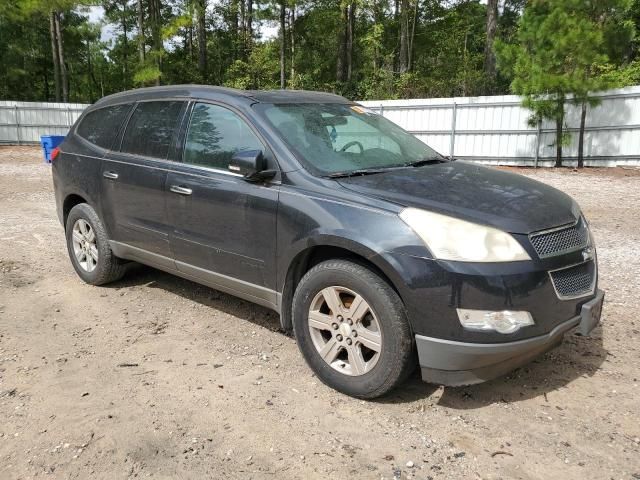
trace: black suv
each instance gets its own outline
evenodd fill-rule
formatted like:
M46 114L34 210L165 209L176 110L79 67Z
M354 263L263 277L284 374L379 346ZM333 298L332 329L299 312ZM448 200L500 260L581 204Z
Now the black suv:
M560 343L566 331L576 328L585 335L598 324L604 294L597 289L597 265L593 238L578 205L566 194L528 178L470 163L448 160L391 122L369 110L336 95L297 91L245 91L189 85L134 90L106 97L85 111L54 156L53 175L58 215L65 228L69 254L75 270L84 281L97 286L121 278L128 261L140 262L271 308L280 314L282 329L293 332L304 358L322 381L341 392L366 399L380 396L399 384L419 362L424 380L445 385L462 385L480 382L507 372Z

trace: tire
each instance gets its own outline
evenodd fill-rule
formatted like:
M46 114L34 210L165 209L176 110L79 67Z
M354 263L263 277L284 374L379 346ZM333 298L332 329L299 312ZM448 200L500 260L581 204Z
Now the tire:
M125 264L114 255L109 245L108 238L103 225L94 209L86 203L81 203L73 207L67 217L65 233L68 253L74 268L79 277L85 282L92 285L103 285L120 279L125 274Z
M323 383L349 396L365 399L372 399L386 394L406 379L416 365L414 342L403 303L395 291L377 274L365 266L346 260L337 259L323 262L315 266L304 275L295 292L292 307L294 333L299 348L307 363ZM336 315L330 305L334 305L341 314Z

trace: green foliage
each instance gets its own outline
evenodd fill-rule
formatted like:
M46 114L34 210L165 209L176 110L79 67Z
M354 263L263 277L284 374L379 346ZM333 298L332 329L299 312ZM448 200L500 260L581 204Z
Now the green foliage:
M623 66L618 66L610 64L604 65L599 67L599 73L610 86L617 88L633 85L640 85L640 60L636 60Z
M499 76L495 78L485 75L486 4L480 0L405 0L407 10L412 41L411 69L401 73L399 66L400 15L395 12L396 2L389 0L284 0L288 14L295 8L295 22L287 16L285 43L285 74L288 88L331 91L356 99L422 98L506 93L510 90L524 95L537 116L555 117L558 104L552 99L572 94L579 99L590 99L589 92L610 86L621 86L640 82L640 43L628 40L640 26L640 0L502 0L498 28ZM0 0L0 52L4 68L0 70L0 98L49 101L55 98L51 45L49 34L49 14L53 9L60 14L70 101L93 101L107 94L149 84L204 83L243 88L280 88L279 38L262 38L260 33L278 23L280 1L253 2L252 35L242 28L241 5L247 10L248 0L207 0L204 19L206 66L200 69L198 24L202 0L143 0L143 33L138 26L137 0ZM351 79L337 83L336 67L345 25L340 9L351 4L355 7ZM85 4L102 4L105 14L101 25L90 25ZM99 28L109 28L108 40L101 39ZM140 60L139 40L143 40L144 60Z
M160 79L162 74L159 68L155 65L146 65L136 71L133 78L134 82L137 86L145 86L154 84Z
M557 166L561 161L561 147L564 135L562 130L567 98L571 97L577 104L598 103L591 93L609 88L622 82L615 82L613 76L598 74L610 69L613 61L623 58L625 50L633 35L634 29L632 22L627 19L630 5L629 0L601 0L595 1L573 0L532 0L525 9L520 21L515 43L497 42L496 47L499 68L513 79L511 86L513 92L523 96L523 105L533 111L529 122L534 125L544 118L554 120L557 125L556 143L558 147Z
M273 89L279 87L279 65L278 58L276 54L277 47L272 41L255 47L247 61L241 60L236 60L227 70L224 85L229 87L241 89Z

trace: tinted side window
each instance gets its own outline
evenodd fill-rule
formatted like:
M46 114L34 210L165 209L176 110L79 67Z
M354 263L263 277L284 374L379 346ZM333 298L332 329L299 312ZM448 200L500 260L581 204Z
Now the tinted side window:
M121 152L165 159L167 156L172 139L177 127L179 115L183 102L179 101L154 101L139 103L129 120L122 143Z
M206 104L196 104L193 109L185 144L184 161L186 163L226 170L234 153L247 150L264 150L264 146L243 119L230 110L216 105Z
M91 112L86 115L78 127L77 132L80 136L92 143L106 149L111 148L121 126L126 119L127 114L131 108L131 104L122 104L110 107L102 108Z

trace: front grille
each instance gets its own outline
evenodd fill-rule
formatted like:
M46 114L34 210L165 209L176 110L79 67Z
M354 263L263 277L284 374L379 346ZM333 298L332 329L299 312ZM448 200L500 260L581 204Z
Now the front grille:
M588 228L584 219L580 217L576 224L557 228L543 232L535 233L530 235L530 240L536 252L540 258L544 258L582 249L588 246L589 242L589 235Z
M596 265L594 261L589 261L584 263L566 268L549 272L558 297L562 299L576 298L591 294L595 291L596 271Z

